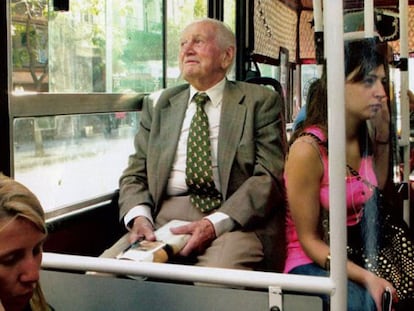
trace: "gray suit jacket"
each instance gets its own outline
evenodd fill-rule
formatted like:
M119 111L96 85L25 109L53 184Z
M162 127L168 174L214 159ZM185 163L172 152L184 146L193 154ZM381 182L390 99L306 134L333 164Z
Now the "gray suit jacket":
M281 259L284 255L284 212L285 208L284 189L282 176L286 147L282 100L277 93L265 87L249 83L227 81L224 91L218 142L218 170L224 202L218 210L230 216L237 224L237 229L241 230L256 231L265 246L265 256L274 256L274 251L278 252ZM189 85L182 85L164 90L155 103L150 97L144 103L139 131L135 138L135 153L130 156L128 166L120 179L120 214L121 220L131 208L139 204L145 204L151 207L153 215L155 218L166 196L166 189L170 171L173 164L179 137L189 98Z

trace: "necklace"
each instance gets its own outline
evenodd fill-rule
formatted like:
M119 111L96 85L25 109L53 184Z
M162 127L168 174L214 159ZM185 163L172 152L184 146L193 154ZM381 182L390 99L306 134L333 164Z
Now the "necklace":
M351 174L352 175L356 177L357 179L358 180L362 182L372 190L373 190L377 187L374 185L369 181L365 178L364 178L360 175L358 171L357 171L349 165L348 164L346 165L348 169Z
M361 208L358 212L354 201L354 196L358 194L354 191L354 184L351 180L350 184L351 196L351 201L352 207L356 221L358 224L362 218L364 211L365 203L367 200L366 192L363 189L362 191L364 198L365 202L362 204ZM356 177L356 179L364 184L371 192L375 190L376 186L374 185L368 180L360 175L358 171L357 171L349 165L347 163L347 168L352 176Z

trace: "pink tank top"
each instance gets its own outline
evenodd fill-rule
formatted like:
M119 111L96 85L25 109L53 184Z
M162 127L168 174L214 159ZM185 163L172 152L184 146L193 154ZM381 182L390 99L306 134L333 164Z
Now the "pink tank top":
M373 194L373 187L377 187L377 181L373 166L373 161L372 156L363 156L358 172L359 176L346 176L346 195L347 217L347 225L350 226L357 224L362 216L364 204ZM305 253L301 247L291 215L288 208L286 219L287 255L284 271L286 273L298 266L308 264L314 262ZM316 145L318 145L321 160L324 170L320 185L320 198L321 207L329 210L329 183L328 156L326 147L321 145L313 138ZM326 142L326 138L322 130L315 126L306 129L306 132L316 135L322 142ZM286 174L284 177L286 182Z

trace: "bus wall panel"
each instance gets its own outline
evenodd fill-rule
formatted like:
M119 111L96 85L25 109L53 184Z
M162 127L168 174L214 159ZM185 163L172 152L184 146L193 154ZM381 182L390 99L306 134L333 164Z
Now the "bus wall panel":
M118 222L119 214L116 199L109 204L103 205L97 208L62 219L48 224L49 235L44 245L44 251L68 254L88 256L99 256L105 249L109 247L118 240L120 236L126 232L125 228Z

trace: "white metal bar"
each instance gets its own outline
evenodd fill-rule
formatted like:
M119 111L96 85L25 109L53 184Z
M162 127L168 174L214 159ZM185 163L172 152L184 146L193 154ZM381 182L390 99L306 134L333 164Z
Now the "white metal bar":
M400 71L400 87L401 129L401 133L400 144L403 148L404 166L403 181L409 185L410 165L410 140L409 104L407 94L409 81L408 70L408 10L409 12L408 4L408 0L399 0L400 35L400 59L403 66ZM409 200L404 200L404 207L403 216L405 221L410 225L410 207Z
M329 278L275 273L254 271L201 267L194 266L163 263L152 263L103 258L61 254L45 252L43 254L42 269L51 269L85 271L93 271L113 274L141 276L180 281L200 282L227 285L229 286L259 288L267 289L271 286L279 286L285 290L292 290L307 293L321 293L330 295L334 288L333 283Z
M347 236L346 225L345 184L346 165L345 150L345 119L344 86L345 82L344 73L343 8L342 0L325 0L324 5L324 24L328 26L328 17L329 19L329 27L325 27L325 42L329 42L326 46L327 70L328 104L328 126L329 130L328 139L331 143L329 145L329 167L330 185L329 189L330 223L331 276L337 289L331 298L331 310L339 311L347 309L347 305L346 236Z
M283 297L282 288L278 286L270 286L269 289L269 310L272 311L272 310L283 311Z
M408 15L409 9L408 0L399 0L399 6L400 28L400 53L401 57L406 58L408 58Z
M364 31L365 37L370 38L374 36L374 31L375 27L374 26L374 1L372 0L365 0L364 3Z
M323 31L323 21L322 4L322 0L313 0L313 12L314 24L314 28L315 32L318 32Z
M313 0L313 9L314 27L314 31L315 35L323 32L323 17L322 4L322 0ZM320 76L321 78L323 68L323 64L317 64L318 79ZM316 46L314 47L317 48ZM315 44L316 45L316 41Z

